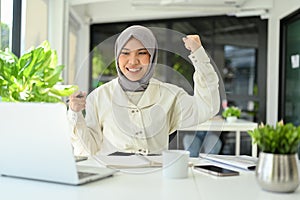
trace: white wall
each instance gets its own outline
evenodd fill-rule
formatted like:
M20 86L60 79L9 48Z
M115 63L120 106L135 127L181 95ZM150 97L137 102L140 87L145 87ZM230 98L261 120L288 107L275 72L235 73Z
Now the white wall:
M31 47L35 47L42 43L42 42L48 38L48 8L47 1L45 0L25 0L23 1L22 2L22 18L21 41L21 55Z
M269 23L268 28L268 57L267 63L268 61L267 71L267 114L266 118L268 123L275 124L277 120L278 116L278 100L279 78L279 60L280 28L280 19L284 18L296 10L300 8L300 0L290 0L286 1L282 0L274 0L274 7L270 13Z
M72 35L73 40L70 40L69 56L73 58L75 62L70 62L68 67L71 68L72 74L70 72L67 84L73 84L79 86L79 90L88 92L89 80L89 57L90 31L89 27L91 27L89 23L84 21L71 10L70 21L70 35Z
M89 58L90 54L89 48L90 40L90 28L88 24L82 24L82 25L79 31L79 37L84 37L84 39L78 41L77 57L78 65L76 71L76 75L74 81L79 87L80 90L88 92L89 80L89 62L87 62Z
M61 64L65 66L63 73L64 84L70 84L68 80L69 80L69 72L72 70L69 70L70 66L69 67L70 58L69 60L70 54L69 55L70 48L69 50L70 46L69 41L70 41L69 34L69 0L48 0L49 4L49 13L48 17L49 23L49 32L48 30L49 37L49 41L51 45L51 47L57 51L58 58L58 62L59 66Z

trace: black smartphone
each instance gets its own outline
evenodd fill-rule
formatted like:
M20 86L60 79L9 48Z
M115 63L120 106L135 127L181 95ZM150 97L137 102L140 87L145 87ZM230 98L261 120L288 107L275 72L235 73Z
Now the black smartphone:
M234 176L239 175L239 172L224 168L212 165L204 165L200 166L194 166L194 169L200 171L217 176Z

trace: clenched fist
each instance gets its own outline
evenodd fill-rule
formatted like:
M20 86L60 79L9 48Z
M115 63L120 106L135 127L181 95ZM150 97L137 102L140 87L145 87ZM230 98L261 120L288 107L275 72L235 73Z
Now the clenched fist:
M84 92L77 92L73 94L69 97L69 106L72 111L77 112L84 110L86 105L86 93Z
M202 46L201 41L199 35L187 35L186 37L182 38L182 39L184 43L185 47L193 53L194 52L199 48Z

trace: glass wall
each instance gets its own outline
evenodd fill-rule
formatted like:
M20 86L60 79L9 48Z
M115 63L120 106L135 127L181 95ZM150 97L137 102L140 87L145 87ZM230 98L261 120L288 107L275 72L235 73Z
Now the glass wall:
M225 89L228 95L230 103L237 105L243 108L244 111L254 111L258 107L255 107L255 103L251 100L247 99L237 99L231 98L232 95L245 96L257 96L257 78L256 74L257 69L256 56L257 49L254 47L247 47L232 45L224 45L224 55L225 63L222 71L224 76L223 78L225 86Z
M285 18L281 22L281 50L280 83L280 90L279 117L278 121L282 119L286 122L290 122L296 125L300 125L300 118L299 114L300 110L300 86L299 88L300 80L300 34L299 36L300 29L300 10L298 10Z

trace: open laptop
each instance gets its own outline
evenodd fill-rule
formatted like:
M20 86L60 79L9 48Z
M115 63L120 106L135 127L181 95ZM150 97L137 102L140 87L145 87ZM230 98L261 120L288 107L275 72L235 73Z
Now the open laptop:
M0 105L0 175L30 179L47 181L74 185L78 185L108 177L113 175L116 171L108 168L97 168L97 172L81 165L79 173L79 166L77 166L73 154L70 135L71 133L69 124L67 119L66 106L61 103L8 103L2 102Z

